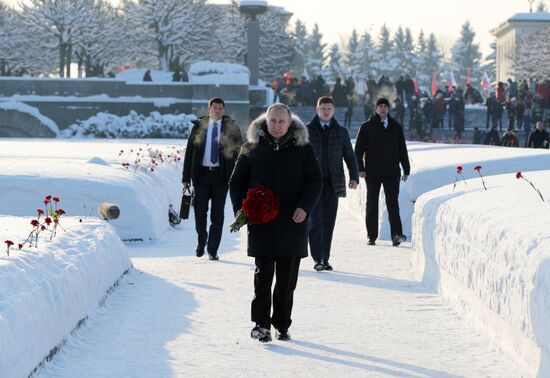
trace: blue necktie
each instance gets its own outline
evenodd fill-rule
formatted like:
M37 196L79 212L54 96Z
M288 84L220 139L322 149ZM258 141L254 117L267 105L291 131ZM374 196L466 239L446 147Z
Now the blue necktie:
M216 121L213 125L212 133L211 138L211 160L212 164L217 164L218 162L219 153L218 148L218 140L217 142L218 132L217 123Z

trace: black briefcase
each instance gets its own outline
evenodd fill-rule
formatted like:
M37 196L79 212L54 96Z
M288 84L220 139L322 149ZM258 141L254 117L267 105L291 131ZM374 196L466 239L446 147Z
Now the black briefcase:
M183 189L181 205L180 210L180 218L183 219L188 219L189 217L190 208L192 204L193 192L192 193L190 189L191 188L187 187Z

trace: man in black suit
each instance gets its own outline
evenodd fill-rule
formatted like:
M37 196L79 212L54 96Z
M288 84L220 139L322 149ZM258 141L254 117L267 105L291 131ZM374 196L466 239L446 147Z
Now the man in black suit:
M378 98L376 105L376 112L360 127L356 141L355 152L359 167L359 176L365 178L367 187L366 222L369 245L374 245L378 235L378 208L380 188L383 184L386 202L393 246L397 246L407 238L403 234L398 202L400 179L406 181L410 173L410 166L403 128L396 120L389 116L389 101L385 98ZM400 163L403 168L403 176L401 176Z
M242 137L238 125L228 116L224 116L225 104L221 98L216 97L209 100L208 105L208 115L198 119L194 124L189 137L185 154L182 182L185 188L193 184L195 193L194 206L196 229L198 236L198 241L196 249L196 257L203 257L206 247L211 260L219 260L217 252L220 244L224 219L224 210L228 189L228 183L242 144ZM210 224L209 232L207 232L207 216L209 200L211 201Z
M312 210L309 225L309 243L312 256L315 262L314 269L318 271L332 271L333 269L329 262L332 239L337 214L339 197L346 197L346 179L344 174L343 159L346 163L350 178L347 187L351 189L356 189L358 184L358 167L356 159L347 129L341 126L334 117L334 101L332 97L324 96L318 99L316 110L317 114L307 126L310 141L320 165L323 181L323 186L320 199Z

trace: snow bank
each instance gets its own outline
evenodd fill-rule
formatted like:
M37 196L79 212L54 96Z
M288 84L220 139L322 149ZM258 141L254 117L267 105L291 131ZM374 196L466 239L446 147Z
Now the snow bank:
M416 199L424 193L454 182L456 174L456 165L462 165L466 179L478 176L473 168L478 165L482 166L481 173L485 176L489 176L520 171L544 170L550 167L550 151L539 149L510 148L478 145L454 145L435 143L407 142L411 167L411 175L406 183L401 183L399 202L404 234L408 236L412 234L411 220ZM366 185L362 178L358 190L347 190L348 195L352 201L342 201L345 205L353 207L360 221L364 222L366 205ZM381 190L380 206L379 233L381 239L390 240L390 230L383 191ZM492 181L488 177L487 182L491 187ZM477 181L478 187L482 183Z
M199 61L191 65L188 73L190 82L194 84L234 84L249 85L249 68L243 65L234 63L227 63L213 62L206 60L204 61Z
M21 250L12 247L10 256L6 256L2 247L0 256L0 377L26 377L45 359L54 348L60 346L69 336L71 332L102 300L108 291L131 266L126 247L122 243L113 227L97 218L90 218L81 223L74 217L63 217L61 224L66 231L60 230L52 242L48 242L46 237L40 237L38 248L28 247ZM0 216L0 238L2 242L7 239L13 240L16 244L24 240L31 228L29 217L23 218Z
M193 121L197 119L195 115L177 114L179 115L167 114L162 115L157 112L152 112L149 116L141 115L132 110L128 116L119 116L102 112L83 121L79 121L65 129L61 132L60 136L71 138L93 137L106 138L187 138L193 125Z
M478 178L459 183L455 191L448 185L420 196L416 202L413 220L413 267L418 277L427 285L438 288L442 296L468 319L500 349L515 359L529 376L550 376L550 233L550 203L542 201L526 181L516 179L513 173L488 177L490 184L488 192L482 189ZM541 190L545 198L550 198L550 171L545 171L523 173Z
M20 112L25 113L37 119L41 123L50 129L54 134L59 135L59 129L57 125L54 121L40 113L38 109L30 106L24 103L17 101L0 101L0 109L9 110L15 110Z
M118 204L121 210L121 216L111 223L116 229L120 237L125 240L141 240L158 239L161 234L170 227L168 220L169 203L178 208L181 198L181 182L182 160L175 162L169 160L175 155L181 156L183 149L177 146L170 147L172 143L184 144L184 140L166 140L167 145L157 144L145 145L143 140L114 140L110 143L103 143L63 140L39 141L0 139L0 190L2 197L0 204L0 214L20 216L30 216L36 214L36 209L41 207L44 196L51 194L61 198L61 205L68 215L83 217L90 214L96 215L100 203L107 202ZM166 162L159 165L152 165L151 158L159 163L158 151L162 151ZM135 169L135 162L139 148L143 157L139 169ZM96 157L106 161L108 165L94 163ZM131 165L128 170L121 165L126 161ZM123 154L119 156L121 149Z

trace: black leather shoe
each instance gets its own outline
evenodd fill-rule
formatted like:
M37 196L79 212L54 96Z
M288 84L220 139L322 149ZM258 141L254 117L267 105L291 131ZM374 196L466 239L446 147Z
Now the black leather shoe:
M402 242L406 241L406 236L404 235L395 235L392 239L392 245L395 246L399 246Z
M332 271L333 269L333 268L329 263L325 261L324 263L323 261L324 269L324 270L328 271Z
M257 324L251 331L251 338L256 339L263 343L269 342L272 341L271 334L271 332L269 328L265 328Z
M314 266L314 270L319 272L320 271L324 270L324 265L322 261L318 261L320 262L316 262Z
M219 260L219 258L217 254L209 254L209 260L215 261Z
M374 246L375 244L375 240L373 239L369 239L367 243L369 245Z
M202 257L204 255L205 251L205 247L203 246L197 245L196 250L196 256L198 257Z
M283 341L287 341L291 339L291 337L288 331L288 329L282 329L280 330L276 330L276 332L275 336L277 340Z

